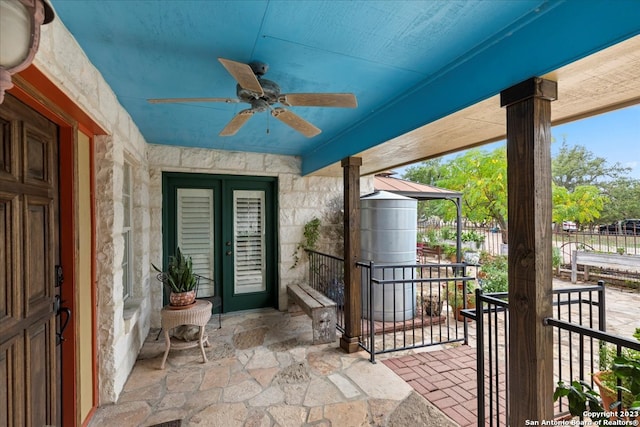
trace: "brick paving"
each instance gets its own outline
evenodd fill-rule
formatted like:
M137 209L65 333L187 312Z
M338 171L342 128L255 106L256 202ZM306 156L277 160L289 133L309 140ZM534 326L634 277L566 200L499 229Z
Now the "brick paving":
M477 408L477 382L476 349L468 346L461 346L440 350L424 352L385 360L382 362L409 384L421 395L462 427L471 426L477 426L478 413ZM506 423L504 397L500 403L500 423ZM504 389L505 376L503 371L500 376L501 380L499 384L500 388ZM489 411L488 402L485 412L488 418Z

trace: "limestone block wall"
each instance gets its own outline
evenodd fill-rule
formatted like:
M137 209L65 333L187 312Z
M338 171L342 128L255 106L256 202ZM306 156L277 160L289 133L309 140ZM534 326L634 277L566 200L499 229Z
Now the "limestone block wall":
M343 177L300 177L300 159L296 157L255 153L235 152L149 144L148 148L149 158L150 238L149 252L151 263L160 264L162 260L162 172L182 172L258 176L274 176L278 178L278 228L279 250L278 264L279 278L279 309L285 310L287 306L286 286L290 283L296 283L306 279L307 265L303 262L292 269L294 262L293 254L298 244L302 240L304 224L316 217L326 217L325 212L335 208L335 199L342 201ZM151 286L151 326L160 326L159 312L162 304L162 290L160 286ZM362 178L363 193L372 191L373 182L372 178Z
M147 144L134 122L118 101L114 93L98 71L91 63L60 20L56 19L51 24L42 27L40 47L33 64L105 130L109 135L96 137L94 141L95 206L97 313L98 355L97 365L100 396L99 403L104 404L116 401L132 368L143 341L150 328L149 271L146 267L149 263L149 195L148 190L149 174L147 164ZM125 304L123 297L122 272L121 264L124 251L122 189L124 160L132 164L134 173L134 206L133 231L135 268L134 275L134 296Z

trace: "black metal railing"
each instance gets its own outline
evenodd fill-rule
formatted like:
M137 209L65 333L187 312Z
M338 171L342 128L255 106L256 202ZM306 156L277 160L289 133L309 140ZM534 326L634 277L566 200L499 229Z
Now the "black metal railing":
M460 309L467 309L470 301L466 296L473 296L471 283L476 279L465 275L466 264L431 264L377 265L371 262L359 262L362 298L360 346L370 354L370 360L375 363L375 355L385 353L433 345L468 341L468 324L457 320L454 316L454 305L459 305ZM344 262L342 258L307 249L309 260L309 285L337 303L337 329L344 333Z
M344 260L339 257L310 250L306 250L309 260L309 284L313 289L317 290L336 302L337 308L336 326L340 332L344 332Z
M546 323L554 327L554 381L562 380L570 382L572 379L591 380L591 374L597 370L598 364L599 342L593 338L587 339L587 331L596 330L601 331L606 342L615 342L620 339L602 332L606 329L605 320L605 285L601 281L598 285L590 286L553 289L553 318ZM509 305L506 293L494 294L483 294L481 290L476 290L477 308L463 311L465 317L476 320L478 401L478 426L493 426L508 425L509 410L508 355L508 315ZM560 401L554 408L555 414L559 416L567 412L566 402ZM558 325L571 324L571 329Z
M454 308L463 309L468 307L472 299L471 284L475 278L464 275L466 264L428 264L384 265L371 262L357 262L361 272L362 305L360 346L370 354L370 360L375 363L375 356L379 354L448 343L467 342L467 324L454 318Z

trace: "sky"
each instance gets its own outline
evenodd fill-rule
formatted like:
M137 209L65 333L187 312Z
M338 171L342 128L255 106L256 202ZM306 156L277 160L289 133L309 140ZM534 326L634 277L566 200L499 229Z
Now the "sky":
M640 179L640 105L633 106L569 123L552 127L552 136L554 140L552 144L552 156L556 155L564 139L569 146L581 145L598 157L604 157L611 166L618 162L623 166L633 168L628 176L633 178ZM482 149L491 150L506 141L502 141L497 143L486 145ZM400 177L407 167L394 169ZM455 157L461 153L456 153L444 158Z

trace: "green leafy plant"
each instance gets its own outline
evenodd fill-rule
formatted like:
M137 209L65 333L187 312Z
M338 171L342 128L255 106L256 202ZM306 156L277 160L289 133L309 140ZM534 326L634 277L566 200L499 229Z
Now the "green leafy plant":
M441 238L444 240L455 240L457 235L456 231L451 228L447 227L443 227L440 231Z
M624 247L618 247L616 250L616 252L620 255L624 255L624 254L626 250Z
M561 253L559 248L554 246L552 249L552 265L555 270L556 270L560 267L562 260Z
M554 402L562 397L566 397L569 405L569 411L572 416L581 416L586 412L592 413L592 421L601 422L607 420L598 392L592 388L589 384L583 381L572 381L570 385L562 381L558 381L557 386L553 394Z
M451 259L449 260L454 260L457 255L457 249L455 246L451 245L444 245L443 248L443 252L447 258Z
M441 238L440 234L438 230L431 228L433 229L428 229L426 233L426 242L432 247L440 246L441 244Z
M453 310L463 308L464 305L463 298L466 298L467 303L467 307L475 306L475 285L471 282L467 281L466 288L466 294L463 290L462 282L454 282L452 281L447 283L447 301L449 305Z
M471 242L475 243L476 249L479 249L482 244L485 240L485 236L482 234L474 230L470 230L462 232L461 237L461 241L464 242Z
M163 271L153 264L152 265L155 270L162 274L161 280L169 287L172 292L177 293L192 291L196 289L198 281L197 276L193 273L192 258L189 256L185 256L178 247L175 255L170 256L166 271Z
M291 269L295 268L299 264L300 260L300 251L306 249L315 249L315 248L320 237L320 228L321 222L317 217L315 217L304 225L303 234L303 240L297 245L294 254L293 252L294 263L291 267Z
M508 261L507 256L501 255L491 257L483 257L481 260L481 269L478 274L480 285L485 293L508 292Z

